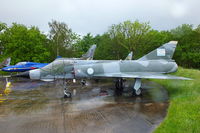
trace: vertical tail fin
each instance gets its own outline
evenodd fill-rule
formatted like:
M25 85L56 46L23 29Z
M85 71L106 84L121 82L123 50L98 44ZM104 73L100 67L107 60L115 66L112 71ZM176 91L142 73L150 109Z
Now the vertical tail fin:
M10 66L11 60L10 56L9 58L5 59L2 64L4 65L2 66L7 66L5 67Z
M167 43L166 43L158 48L156 49L144 56L137 60L157 60L162 59L167 60L171 60L175 51L177 43L179 42L176 41L171 41Z
M125 59L126 60L132 60L133 55L133 51L132 53L131 51Z
M93 59L94 54L96 47L96 45L92 45L88 51L86 52L87 53L82 55L82 59L91 60Z

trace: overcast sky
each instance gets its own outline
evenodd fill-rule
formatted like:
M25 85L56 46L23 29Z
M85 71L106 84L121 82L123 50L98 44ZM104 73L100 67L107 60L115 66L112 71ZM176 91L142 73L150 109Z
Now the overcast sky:
M184 23L193 24L196 26L200 23L200 0L0 0L0 22L6 23L10 25L13 21L28 26L32 25L37 26L44 32L48 32L49 30L48 24L52 19L60 21L67 23L72 30L77 33L83 35L89 32L94 35L103 33L107 31L108 27L113 24L117 24L126 20L132 20L130 21L138 20L142 22L148 22L149 20L151 26L155 29L160 30L166 30L174 28Z

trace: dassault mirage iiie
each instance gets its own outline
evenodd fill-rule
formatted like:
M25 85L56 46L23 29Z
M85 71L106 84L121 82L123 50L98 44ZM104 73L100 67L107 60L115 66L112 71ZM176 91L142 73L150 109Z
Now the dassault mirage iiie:
M133 87L133 91L135 95L141 95L141 79L172 79L189 80L189 78L180 77L169 75L165 75L168 73L172 73L177 71L178 67L176 63L172 58L178 41L170 41L137 60L70 60L63 58L58 59L54 61L48 65L40 69L32 70L27 73L24 73L18 76L25 76L31 79L37 80L52 81L56 79L62 79L66 80L73 79L75 82L75 79L89 79L96 78L94 79L103 78L113 78L117 79L115 85L117 90L123 90L123 79L130 78L134 78L135 80ZM64 90L65 97L71 97L71 94L66 87Z

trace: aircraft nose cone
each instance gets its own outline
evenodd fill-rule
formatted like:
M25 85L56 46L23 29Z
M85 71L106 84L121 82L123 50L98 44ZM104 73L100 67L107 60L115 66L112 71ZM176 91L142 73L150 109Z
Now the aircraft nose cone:
M19 74L11 76L14 77L18 77L29 78L30 80L30 76L29 71L25 71L27 72L23 72Z
M5 67L0 70L4 71L6 71L10 70L6 67Z

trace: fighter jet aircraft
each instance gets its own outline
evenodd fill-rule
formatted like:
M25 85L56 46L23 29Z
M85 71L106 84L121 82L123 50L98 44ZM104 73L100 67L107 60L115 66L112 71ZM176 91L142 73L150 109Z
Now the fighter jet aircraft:
M36 69L42 68L43 67L49 64L50 63L45 63L29 62L20 62L15 65L8 66L7 64L7 67L2 68L2 71L11 72L22 72L31 70ZM96 47L96 45L92 45L89 50L88 50L86 54L82 55L82 57L80 58L67 58L70 60L89 60L93 59L94 54Z
M70 60L63 58L58 59L54 61L48 65L40 69L32 70L27 73L24 73L17 76L25 76L31 78L29 79L37 80L52 81L56 79L62 79L66 80L73 79L75 82L75 79L89 79L96 78L94 79L103 78L115 78L116 82L115 86L117 90L123 91L123 79L131 78L129 79L135 79L133 86L133 91L134 95L141 95L141 79L170 79L191 80L188 78L180 77L169 75L165 75L168 73L172 73L177 71L178 67L176 63L172 58L178 41L170 41L137 60L78 60L80 61L74 60ZM65 87L64 92L65 97L71 97L71 93Z

